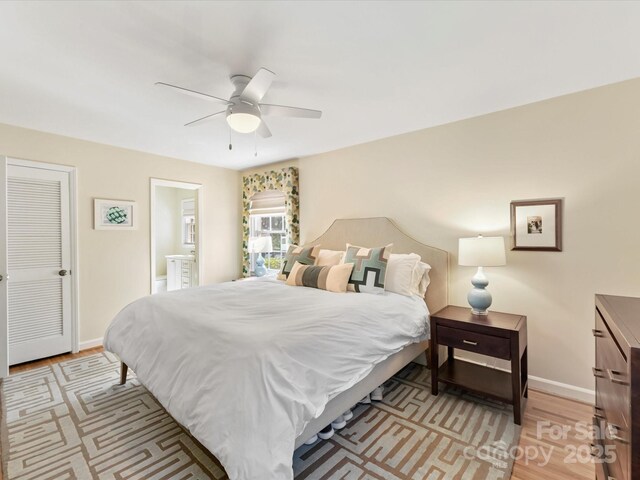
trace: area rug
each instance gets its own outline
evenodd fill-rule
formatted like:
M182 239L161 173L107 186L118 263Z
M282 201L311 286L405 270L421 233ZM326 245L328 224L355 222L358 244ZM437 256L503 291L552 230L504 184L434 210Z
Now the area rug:
M227 477L219 462L164 410L150 393L130 374L126 385L118 387L119 363L114 356L106 352L75 359L13 375L3 381L1 399L2 404L1 443L4 480L115 479L200 479L223 479ZM513 425L511 408L452 390L446 390L436 397L430 395L429 371L423 367L412 364L386 383L384 401L355 407L353 420L331 439L297 449L294 458L295 479L427 479L496 480L509 478L513 463L506 452L518 442L520 429Z

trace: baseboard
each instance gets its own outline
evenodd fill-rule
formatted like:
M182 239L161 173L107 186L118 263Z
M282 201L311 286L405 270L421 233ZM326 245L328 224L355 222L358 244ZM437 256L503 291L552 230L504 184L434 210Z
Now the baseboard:
M94 339L80 342L79 343L79 351L84 350L100 346L102 346L103 341L102 337Z
M596 391L580 387L555 381L534 376L529 376L529 387L536 390L566 398L591 404L595 404L595 392Z

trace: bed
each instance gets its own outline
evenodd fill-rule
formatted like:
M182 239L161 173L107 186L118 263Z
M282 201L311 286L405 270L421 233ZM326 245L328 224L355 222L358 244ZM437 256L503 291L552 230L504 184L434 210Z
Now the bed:
M182 424L221 461L231 479L289 479L293 477L291 462L294 449L316 433L415 358L423 358L428 344L428 312L435 312L447 304L448 253L422 244L404 234L387 218L336 220L324 234L309 244L321 244L325 249L342 250L347 242L364 246L375 246L393 243L395 253L418 253L431 267L431 282L424 300L400 295L338 294L301 287L291 287L276 281L236 282L146 297L128 306L114 319L105 337L105 348L119 356L123 363L123 380L126 380L126 364L135 370L138 378L176 420Z

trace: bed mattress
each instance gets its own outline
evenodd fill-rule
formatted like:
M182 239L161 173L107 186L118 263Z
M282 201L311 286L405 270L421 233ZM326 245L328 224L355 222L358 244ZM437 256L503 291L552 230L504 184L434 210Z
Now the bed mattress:
M328 401L361 380L379 363L408 345L428 338L428 312L423 299L390 293L375 295L360 293L339 294L303 287L293 287L275 280L246 282L233 282L154 295L133 302L117 315L107 330L103 345L134 370L141 383L152 393L171 415L220 460L231 479L293 479L292 458L296 438L310 421L321 414Z

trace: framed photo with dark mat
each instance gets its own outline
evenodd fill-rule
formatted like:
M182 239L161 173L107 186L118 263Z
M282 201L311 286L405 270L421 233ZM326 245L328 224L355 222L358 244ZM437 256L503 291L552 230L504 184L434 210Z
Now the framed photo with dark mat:
M137 220L136 215L137 213L136 202L120 200L94 199L94 229L99 230L133 230L137 228Z
M512 250L551 251L562 251L562 221L563 199L558 198L554 199L511 201L511 226Z

